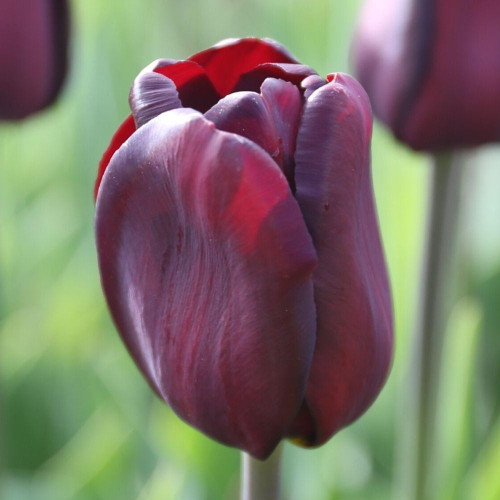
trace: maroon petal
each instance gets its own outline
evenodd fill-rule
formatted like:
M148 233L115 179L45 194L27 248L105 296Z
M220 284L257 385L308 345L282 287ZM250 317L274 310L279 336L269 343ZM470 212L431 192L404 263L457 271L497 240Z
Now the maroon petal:
M220 95L225 96L233 90L241 75L261 64L270 62L283 63L298 63L295 59L282 45L271 39L244 38L242 39L227 39L208 49L194 55L190 59L203 67Z
M312 75L316 75L316 72L311 68L307 66L299 64L275 63L264 63L241 75L234 88L235 91L243 90L258 91L266 78L272 78L285 80L299 86L305 78Z
M220 98L205 70L198 64L194 62L185 60L181 61L166 59L160 59L155 61L143 70L143 72L149 72L153 71L167 77L173 81L177 89L181 102L184 107L190 107L203 113L216 103Z
M129 137L135 132L136 128L133 116L129 115L114 134L108 147L104 153L100 161L97 176L94 187L94 199L97 199L97 196L102 179L110 161L114 154Z
M172 80L160 74L153 72L141 72L134 81L129 96L129 102L137 129L142 126L153 118L166 111L182 107L176 87Z
M225 97L205 114L206 118L215 123L218 129L238 134L251 140L268 152L284 172L290 182L293 182L293 176L295 143L302 107L301 97L297 88L290 83L274 79L267 79L262 86L262 95L254 92L236 92Z
M0 18L0 119L21 119L51 104L60 91L67 69L68 26L69 10L66 0L33 0L28 6L18 0L2 0Z
M384 383L390 366L392 351L392 317L390 293L373 196L370 168L370 144L372 120L369 101L362 87L348 75L338 74L330 78L331 82L315 91L306 103L297 141L295 178L297 188L296 195L318 254L319 263L313 277L315 300L317 311L317 341L304 404L290 434L308 444L318 445L324 442L336 431L350 423L366 410L373 401Z
M104 177L97 203L95 227L102 283L115 322L129 350L150 383L181 417L210 436L226 444L242 448L260 458L267 456L286 432L302 401L315 341L315 314L311 278L316 262L315 252L298 206L281 171L263 150L240 136L216 130L213 124L193 110L177 109L162 114L141 127L114 156Z

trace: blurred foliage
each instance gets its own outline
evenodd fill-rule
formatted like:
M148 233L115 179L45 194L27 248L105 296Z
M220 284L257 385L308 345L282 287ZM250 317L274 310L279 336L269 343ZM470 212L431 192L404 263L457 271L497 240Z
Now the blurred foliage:
M359 2L278 0L271 2L260 0L144 0L140 2L74 0L73 7L72 71L63 96L55 107L24 123L0 125L0 409L1 497L9 500L110 499L233 499L238 494L239 452L216 444L181 422L165 405L155 399L128 356L108 316L100 289L93 238L92 186L99 158L119 122L126 116L128 89L136 73L157 57L183 58L225 37L246 35L270 36L284 43L298 58L323 73L348 70L349 41ZM499 408L500 310L499 151L492 148L473 157L475 167L469 168L460 247L462 283L450 320L443 370L437 479L443 499L462 498L489 500L500 498L500 434ZM425 157L408 152L377 125L373 143L373 172L381 225L393 287L397 340L394 366L388 384L367 415L319 449L305 450L286 445L284 464L285 492L289 500L364 499L390 498L398 479L398 455L394 452L401 436L406 411L402 404L408 370L426 202L427 167Z

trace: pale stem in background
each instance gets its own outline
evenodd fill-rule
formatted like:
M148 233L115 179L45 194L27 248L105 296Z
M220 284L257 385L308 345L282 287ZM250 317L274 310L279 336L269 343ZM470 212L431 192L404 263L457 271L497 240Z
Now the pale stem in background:
M240 500L277 500L281 497L280 488L281 460L283 445L282 442L266 461L257 460L246 453L242 451L241 472L241 493Z
M411 452L412 476L407 492L412 500L430 500L434 498L435 486L433 475L434 468L437 395L439 386L442 349L447 319L450 307L450 299L454 257L456 253L460 188L463 166L457 153L446 152L437 154L433 157L432 179L425 254L422 271L420 295L418 312L410 395L412 402L413 416L407 415L406 431L412 439L413 447L406 451Z

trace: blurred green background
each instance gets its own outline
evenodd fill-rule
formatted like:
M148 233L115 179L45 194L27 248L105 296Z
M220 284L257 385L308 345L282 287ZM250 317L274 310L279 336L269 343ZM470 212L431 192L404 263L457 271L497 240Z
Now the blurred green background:
M113 499L232 499L237 497L239 478L239 452L214 443L180 421L166 406L154 397L127 354L109 318L100 288L93 237L92 189L98 161L116 127L128 113L128 89L137 72L157 57L184 58L228 36L270 36L282 42L302 61L323 73L348 70L349 45L359 1L338 0L213 0L144 0L137 2L82 0L73 2L72 69L63 95L54 108L20 124L0 124L0 495L6 500ZM437 478L442 498L500 499L500 368L500 150L491 148L469 155L462 214L458 266L441 381ZM367 414L320 449L305 450L286 444L284 463L284 494L289 500L364 499L404 498L404 455L399 446L405 439L406 391L425 216L428 170L426 157L408 152L377 125L373 142L373 172L380 219L393 288L396 323L396 358L388 384Z

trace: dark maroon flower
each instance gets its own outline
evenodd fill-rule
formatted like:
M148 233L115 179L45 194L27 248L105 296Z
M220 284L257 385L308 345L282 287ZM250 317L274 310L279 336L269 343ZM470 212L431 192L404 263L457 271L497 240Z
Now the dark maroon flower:
M241 448L260 458L266 457L282 438L290 437L306 445L318 445L363 413L379 393L388 372L392 349L392 317L390 293L374 205L370 169L371 112L367 97L360 85L348 75L334 74L324 80L309 68L301 65L275 41L252 39L228 40L185 61L156 61L137 76L130 93L131 115L117 131L101 162L97 181L96 236L102 283L114 321L132 356L156 392L186 421L222 443Z
M21 119L51 104L56 97L62 85L67 66L68 20L68 6L66 0L32 0L28 3L18 0L0 0L0 119Z
M371 99L375 114L392 129L397 137L415 149L432 150L472 146L500 140L500 2L496 0L480 0L473 2L466 0L368 0L364 6L354 39L353 56L356 73Z

